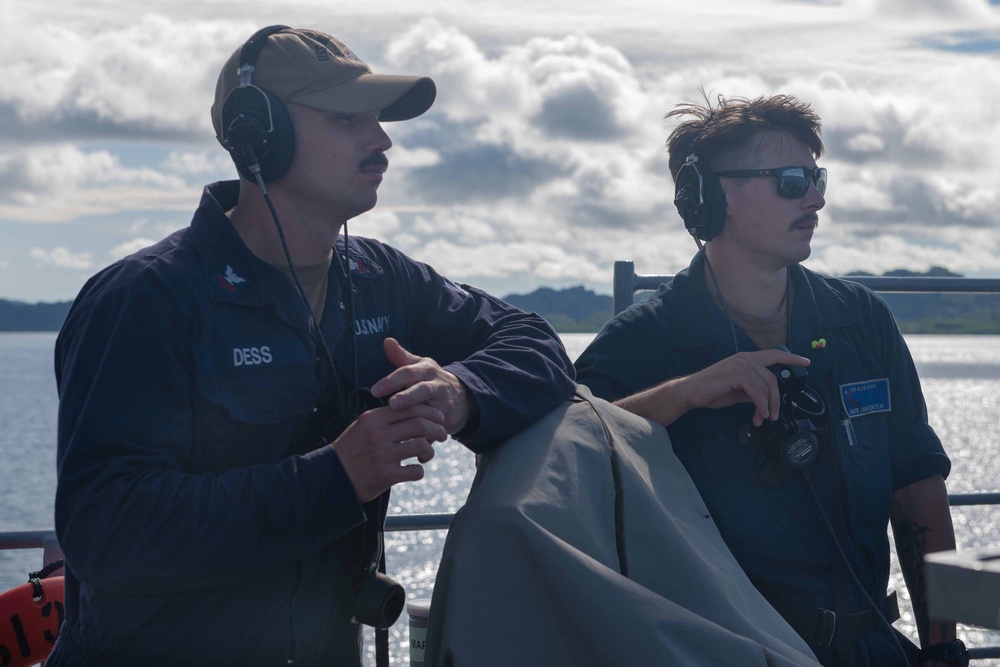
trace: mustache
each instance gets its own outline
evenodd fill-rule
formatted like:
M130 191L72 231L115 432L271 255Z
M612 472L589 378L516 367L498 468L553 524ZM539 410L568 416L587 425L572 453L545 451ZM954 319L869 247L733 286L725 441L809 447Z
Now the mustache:
M797 218L790 227L793 229L807 223L810 223L817 227L819 223L818 215L815 213L810 213Z
M363 159L359 164L359 169L363 169L372 166L381 166L386 169L388 168L389 162L384 153L378 152L380 153L375 153Z

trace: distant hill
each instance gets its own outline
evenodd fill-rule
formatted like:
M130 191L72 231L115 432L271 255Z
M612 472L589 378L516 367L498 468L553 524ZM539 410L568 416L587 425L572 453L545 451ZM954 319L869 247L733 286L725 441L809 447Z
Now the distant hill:
M884 293L883 297L889 305L900 328L904 333L971 334L1000 334L1000 294L919 294ZM926 272L918 273L902 269L885 272L884 277L963 277L942 267L933 267ZM871 276L875 274L856 270L848 276Z
M903 333L1000 334L1000 294L883 294ZM597 294L580 286L559 290L540 288L526 295L514 294L503 297L510 303L525 310L535 312L544 317L560 333L597 332L609 317L613 307L611 297ZM887 272L883 276L904 277L963 277L944 268L934 266L926 272L915 272L901 269ZM876 274L854 270L849 276L872 276Z
M505 301L523 310L537 313L547 320L560 333L580 333L597 332L612 315L613 301L611 296L597 294L581 286L558 290L542 287L528 294L511 294L503 297Z
M1000 294L884 294L901 329L908 333L1000 334ZM599 331L612 314L612 297L596 293L581 286L556 290L545 286L527 294L511 294L504 297L506 301L524 310L539 313L560 333L590 333ZM58 331L67 314L72 302L41 303L34 304L0 299L0 331ZM934 267L923 273L902 270L886 272L884 276L962 277L944 268ZM871 276L869 272L855 271L848 275Z
M884 277L963 277L962 274L954 273L944 267L930 267L928 271L920 273L902 269L888 271L883 274ZM876 276L877 274L859 270L846 274L846 276Z
M63 302L30 304L22 302L0 299L0 331L58 331L67 315L72 302L68 301Z

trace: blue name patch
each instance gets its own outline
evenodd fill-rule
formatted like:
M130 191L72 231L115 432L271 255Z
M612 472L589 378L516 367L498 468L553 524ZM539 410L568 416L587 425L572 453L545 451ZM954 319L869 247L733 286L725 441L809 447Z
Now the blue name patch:
M887 378L878 379L842 385L840 387L843 406L848 417L854 417L874 413L891 411L891 402L889 382Z

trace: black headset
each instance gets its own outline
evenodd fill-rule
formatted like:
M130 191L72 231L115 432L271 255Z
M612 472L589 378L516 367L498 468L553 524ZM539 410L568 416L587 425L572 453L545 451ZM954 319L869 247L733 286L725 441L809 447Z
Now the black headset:
M722 231L726 216L726 204L724 192L716 174L706 167L698 165L699 157L692 152L678 171L675 181L675 194L674 203L690 234L703 241L710 241Z
M279 97L270 91L252 84L252 76L255 70L256 62L269 36L291 28L283 25L274 25L263 28L252 35L240 50L240 85L231 91L224 101L221 112L220 143L230 154L241 176L252 182L256 180L252 168L258 168L265 183L275 180L284 174L290 165L295 145L295 134L288 111Z

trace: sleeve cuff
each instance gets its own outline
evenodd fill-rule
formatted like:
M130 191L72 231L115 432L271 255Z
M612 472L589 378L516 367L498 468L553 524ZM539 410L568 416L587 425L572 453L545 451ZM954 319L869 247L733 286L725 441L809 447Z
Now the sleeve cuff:
M490 424L490 417L481 399L489 394L488 390L477 376L459 363L446 365L444 369L453 374L463 383L468 390L472 401L469 418L464 427L451 436L458 440L472 439L480 430L481 424Z
M366 522L366 515L338 455L332 445L327 445L302 456L301 469L304 480L311 491L310 495L322 506L322 531L331 533L330 537L334 538Z

